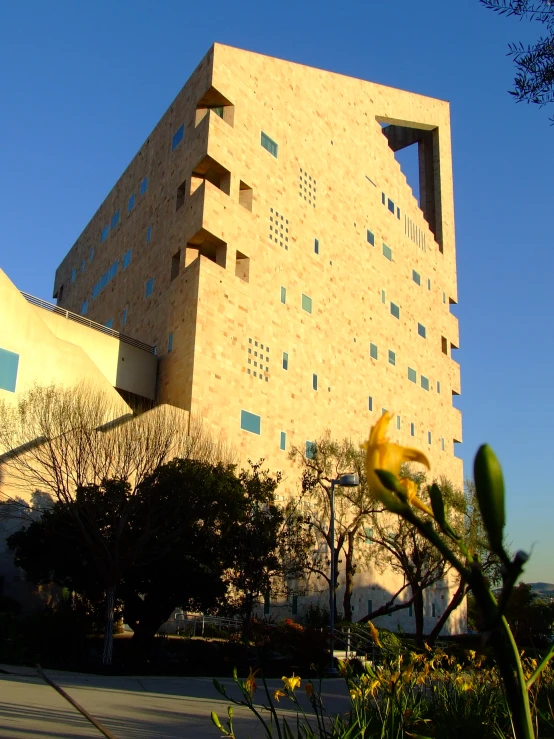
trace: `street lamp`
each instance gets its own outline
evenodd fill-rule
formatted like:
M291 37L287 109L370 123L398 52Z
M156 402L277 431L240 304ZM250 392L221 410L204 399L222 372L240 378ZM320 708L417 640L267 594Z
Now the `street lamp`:
M349 473L341 475L336 479L331 480L330 520L331 564L331 572L330 577L331 581L330 594L330 662L328 672L328 676L336 676L338 672L334 665L334 637L335 615L336 603L335 580L335 494L334 489L336 484L342 487L356 487L360 484L358 475Z

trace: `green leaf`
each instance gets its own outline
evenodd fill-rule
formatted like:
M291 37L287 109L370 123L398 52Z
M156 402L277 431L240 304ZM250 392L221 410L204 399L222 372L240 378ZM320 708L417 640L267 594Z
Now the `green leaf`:
M484 526L488 536L490 545L492 551L505 559L506 557L503 547L503 533L505 525L505 504L504 481L501 467L495 454L488 445L482 445L477 452L474 462L474 472L476 495Z

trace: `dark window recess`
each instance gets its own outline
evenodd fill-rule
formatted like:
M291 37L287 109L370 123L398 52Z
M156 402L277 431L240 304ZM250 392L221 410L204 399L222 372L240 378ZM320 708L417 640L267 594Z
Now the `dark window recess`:
M253 191L251 187L241 180L240 182L239 197L239 204L248 210L252 212L253 195Z
M441 337L441 344L442 352L446 355L448 355L448 341L446 337L442 336Z
M212 85L196 104L195 127L205 118L209 111L218 116L231 126L234 126L234 105L222 94Z
M237 250L236 253L235 276L247 283L249 282L249 276L250 258Z
M196 166L192 172L190 193L191 197L201 185L208 181L213 185L228 195L230 194L230 188L231 176L230 171L209 156L205 156Z
M173 280L179 275L180 269L180 249L172 256L171 265L171 280Z
M176 205L176 212L184 205L186 193L186 180L184 180L181 185L177 188Z

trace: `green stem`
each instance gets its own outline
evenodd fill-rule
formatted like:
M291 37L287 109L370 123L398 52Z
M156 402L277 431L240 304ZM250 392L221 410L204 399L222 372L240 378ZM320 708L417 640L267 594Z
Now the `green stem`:
M526 684L528 690L534 683L541 673L545 668L552 657L554 657L554 643L547 654L543 658L529 679Z

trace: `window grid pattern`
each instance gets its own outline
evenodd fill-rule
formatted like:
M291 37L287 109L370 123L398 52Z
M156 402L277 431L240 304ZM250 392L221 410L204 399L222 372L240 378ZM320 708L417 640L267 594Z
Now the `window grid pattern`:
M249 337L247 351L247 374L254 378L267 382L269 381L269 372L270 350L269 346L264 344L256 339Z
M316 206L317 188L316 186L318 181L300 167L299 180L299 196L305 200L307 204L312 206L314 209Z
M269 232L268 236L269 240L288 250L289 240L289 230L290 226L289 221L283 213L279 213L276 209L270 206L269 217Z

